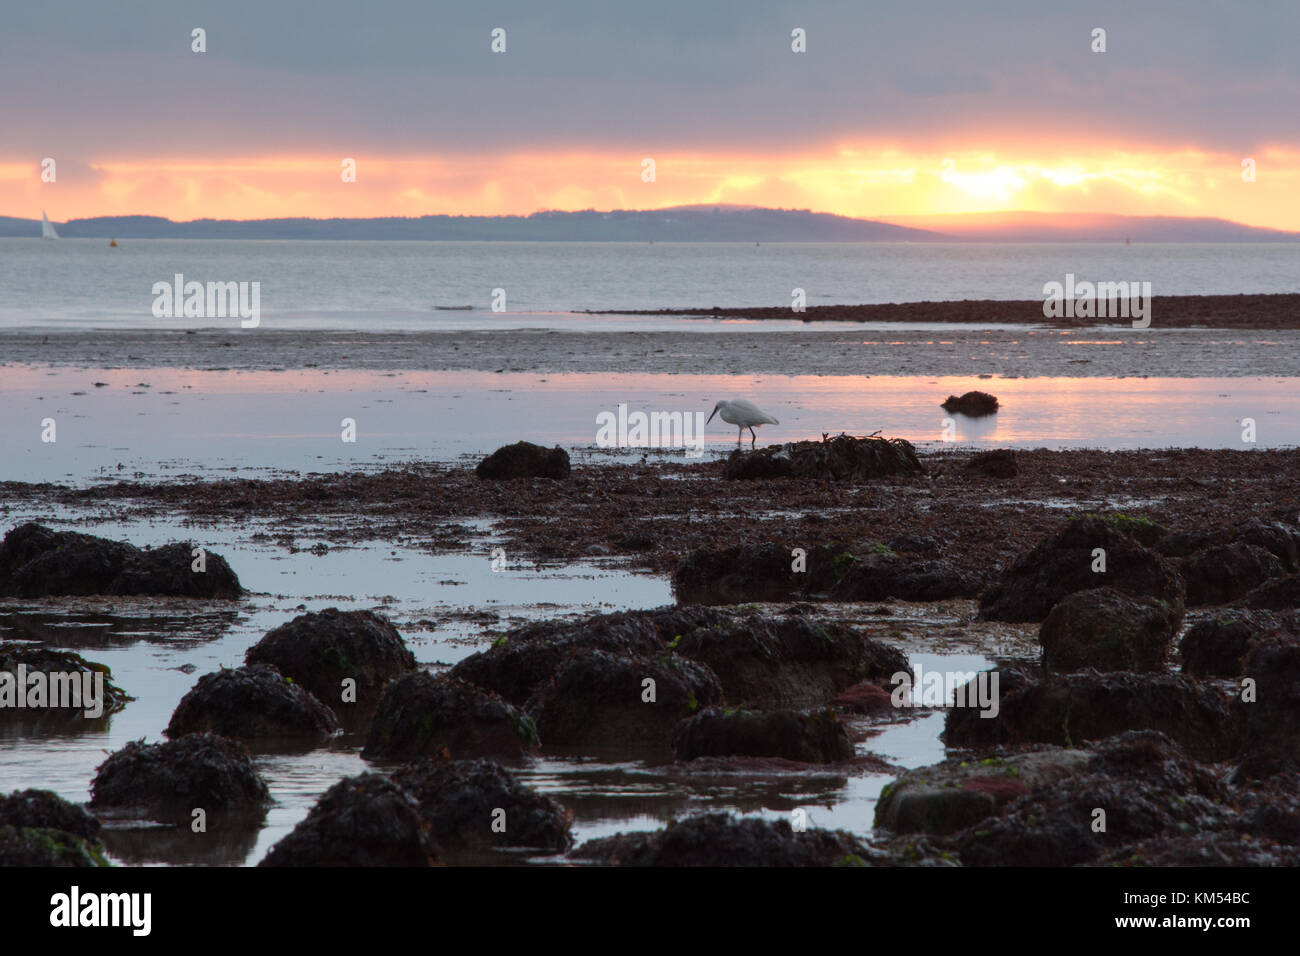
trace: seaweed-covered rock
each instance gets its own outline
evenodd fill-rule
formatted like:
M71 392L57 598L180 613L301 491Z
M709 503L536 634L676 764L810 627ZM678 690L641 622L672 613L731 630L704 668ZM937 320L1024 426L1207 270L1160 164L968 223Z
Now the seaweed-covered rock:
M1043 650L1043 668L1054 671L1075 671L1090 667L1107 670L1162 671L1183 616L1167 604L1150 598L1127 595L1109 586L1068 594L1054 606L1040 627L1039 640Z
M1244 712L1248 739L1252 748L1274 750L1295 760L1300 758L1300 639L1290 635L1278 635L1262 639L1252 647L1244 658L1242 676L1255 680L1254 701L1241 701L1239 705Z
M996 813L1005 804L1042 786L1082 770L1093 758L1086 751L1046 748L1041 750L977 760L950 759L939 764L908 770L884 788L876 805L875 826L897 833L951 834Z
M164 733L173 740L189 734L208 732L249 742L270 743L290 742L319 743L332 735L340 728L334 712L308 691L270 666L258 665L233 669L224 669L203 676L178 704Z
M99 838L101 831L100 821L81 807L65 800L49 790L27 789L0 796L0 825L57 830L94 841Z
M367 773L340 781L323 794L306 818L270 850L259 866L367 867L380 866L422 867L438 864L439 852L430 825L422 816L416 799L398 784L381 775Z
M767 712L711 708L683 722L676 730L673 740L678 760L691 760L699 757L732 756L778 757L793 761L809 763L831 763L852 759L855 751L844 725L832 709L807 713L787 710Z
M1242 601L1247 607L1278 611L1300 609L1300 573L1292 573L1269 581L1252 590Z
M391 778L417 799L422 814L431 825L438 844L445 849L468 847L515 847L560 852L570 848L572 814L552 798L521 784L516 777L491 759L427 760L398 770Z
M369 611L340 611L334 607L321 612L304 614L271 630L244 655L248 665L269 664L326 702L343 718L355 711L363 715L374 711L384 686L391 680L416 669L415 659L395 627L384 617ZM355 693L346 700L343 681L355 680Z
M1228 609L1198 621L1185 633L1180 646L1182 672L1195 676L1238 677L1242 672L1242 660L1254 645L1271 635L1285 633L1288 625L1282 619L1268 611L1244 609Z
M634 658L656 657L667 649L712 668L730 702L776 707L822 704L837 692L864 680L888 681L895 672L909 671L906 657L899 651L837 624L817 625L798 615L771 615L718 607L687 606L593 616L579 622L559 621L530 624L510 631L490 649L470 656L451 669L450 676L470 682L521 706L572 657L598 650Z
M551 450L524 440L499 448L480 462L476 468L476 473L480 478L494 480L521 478L545 478L559 480L569 477L571 469L568 453L558 446Z
M791 547L777 542L765 542L754 544L743 544L720 549L703 547L689 553L673 574L672 585L679 604L707 604L711 605L790 600L802 595L810 585L808 570L795 571Z
M1179 675L1084 672L1051 676L1036 681L1017 671L1002 671L1000 708L995 719L981 718L974 708L953 708L947 712L944 739L948 746L977 748L1038 743L1071 746L1139 729L1160 730L1198 759L1214 761L1227 759L1240 750L1243 726L1223 689Z
M573 654L599 650L632 656L652 656L662 651L667 643L684 630L713 626L730 618L723 612L705 608L671 608L658 611L636 611L592 616L580 622L560 621L534 622L512 629L489 649L469 656L455 665L448 675L496 693L517 706L523 706L539 687L551 678L562 663Z
M91 808L118 817L144 818L179 824L190 824L194 809L203 809L208 817L261 819L270 798L268 788L257 771L247 750L235 741L209 733L187 735L168 742L153 745L134 740L99 764L91 789Z
M986 619L1019 622L1042 621L1058 601L1069 593L1108 586L1132 595L1154 598L1165 602L1181 616L1184 603L1184 585L1175 568L1163 557L1142 544L1137 537L1147 530L1143 521L1116 514L1107 518L1091 515L1070 520L1065 526L1016 559L980 598L980 616ZM1098 549L1104 552L1104 571L1093 571L1094 566L1101 567Z
M906 560L892 553L875 552L856 558L846 566L842 575L829 592L835 600L862 602L894 599L903 601L928 602L956 598L974 598L983 590L984 582L969 572L957 568L945 560Z
M994 414L999 410L999 403L997 398L991 394L977 390L967 392L959 396L951 395L940 405L944 410L953 413L958 413L973 417L977 417Z
M1230 815L1225 809L1202 796L1180 792L1138 779L1093 774L1072 776L1013 802L1001 816L982 821L965 831L958 840L958 852L965 866L1070 866L1088 862L1151 837L1224 826ZM1104 812L1105 830L1093 828L1099 810Z
M1013 449L996 449L977 453L965 464L965 470L970 473L998 479L1009 479L1017 476L1020 470L1016 454Z
M66 801L50 791L29 789L0 796L0 867L67 866L87 867L108 865L101 842L101 824L96 818L79 806Z
M1286 571L1300 571L1300 527L1281 521L1268 521L1258 518L1250 518L1242 525L1237 536L1238 540L1246 544L1258 546L1266 549L1276 557Z
M107 666L87 660L74 653L19 643L0 643L0 727L16 727L21 731L43 732L57 731L65 733L103 729L110 715L123 709L132 698L111 682L112 672Z
M674 726L684 718L722 699L722 689L710 668L667 652L653 658L618 655L599 650L568 658L551 680L540 688L528 707L536 716L539 732L548 745L573 746L668 748Z
M534 750L539 742L536 726L532 718L498 696L459 679L416 672L393 681L384 690L362 754L368 759L381 758L404 759L448 753L457 758L484 755L521 755Z
M1194 868L1219 867L1294 867L1300 865L1300 847L1284 846L1246 834L1228 831L1183 832L1179 830L1171 834L1165 833L1112 851L1096 861L1096 865L1120 867L1190 867Z
M573 852L572 856L616 865L665 867L678 866L809 866L862 865L874 856L872 851L849 833L811 828L797 833L789 823L752 818L737 818L727 813L707 813L672 821L665 829L650 833L623 834L587 842Z
M835 696L832 702L835 707L846 712L860 715L875 716L890 714L895 711L891 692L874 683L864 681L849 687Z
M801 599L816 594L840 601L873 601L882 600L931 601L979 595L985 582L943 560L903 557L889 547L876 543L837 542L808 549L796 565L793 547L774 542L737 545L722 549L700 548L688 554L674 574L672 583L679 603L724 604Z
M0 867L102 867L110 865L97 841L91 840L57 829L0 825Z
M243 593L237 577L222 556L205 550L203 571L194 571L194 543L175 543L150 550L77 532L58 532L31 522L11 529L0 544L0 595L27 597L54 595L161 595L204 598L234 598Z
M1239 599L1258 586L1283 573L1283 566L1275 555L1263 547L1238 541L1226 545L1204 548L1181 560L1180 571L1186 586L1186 601L1189 606L1224 604Z
M728 459L724 469L725 478L749 480L788 477L861 481L896 475L924 475L924 469L912 445L905 440L874 437L860 438L842 434L833 438L823 437L822 441L800 441L749 452L737 449Z
M752 613L731 615L712 626L681 631L673 646L678 654L709 667L716 676L729 703L765 707L796 707L822 705L837 693L866 679L888 684L895 673L912 673L907 657L899 649L870 638L852 628L833 622L818 624L798 615L770 616Z
M957 840L964 865L1062 866L1079 864L1114 856L1135 843L1162 835L1185 835L1188 830L1223 827L1232 821L1228 790L1217 772L1190 759L1168 736L1141 730L1098 741L1088 752L1088 762L1068 776L1033 788L1033 792L1003 807L999 815L973 824ZM1105 827L1093 829L1103 811Z

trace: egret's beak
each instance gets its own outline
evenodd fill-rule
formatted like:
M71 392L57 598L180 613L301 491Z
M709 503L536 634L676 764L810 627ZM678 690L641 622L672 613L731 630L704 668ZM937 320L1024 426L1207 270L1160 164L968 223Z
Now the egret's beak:
M707 425L717 413L718 409L715 405L715 408L706 421Z

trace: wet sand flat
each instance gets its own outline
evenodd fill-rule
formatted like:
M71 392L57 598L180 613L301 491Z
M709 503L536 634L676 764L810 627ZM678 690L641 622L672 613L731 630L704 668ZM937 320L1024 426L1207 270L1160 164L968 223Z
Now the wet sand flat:
M755 331L762 323L738 325L735 331L612 331L572 332L553 329L510 329L510 316L502 316L502 330L375 333L276 329L270 322L254 329L40 331L0 330L0 366L27 365L90 368L170 368L216 370L340 369L565 373L639 372L672 374L951 375L1158 377L1300 376L1300 329L1188 329L1152 328L1053 329L1035 326L969 329L956 324L921 329L871 325L835 329L803 328L793 331Z

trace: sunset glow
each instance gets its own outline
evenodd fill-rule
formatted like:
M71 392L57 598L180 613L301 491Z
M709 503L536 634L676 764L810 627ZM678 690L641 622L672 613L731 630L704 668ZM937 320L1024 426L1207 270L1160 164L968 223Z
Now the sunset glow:
M214 160L180 157L146 160L133 157L109 158L60 175L55 183L42 183L39 164L0 164L0 213L29 217L45 207L54 220L103 215L151 214L174 219L455 215L526 215L540 210L643 209L689 204L731 204L808 209L853 217L883 218L1016 210L1218 217L1276 229L1300 229L1300 152L1269 148L1256 156L1257 180L1243 183L1239 156L1191 151L1176 153L1115 149L1060 155L1037 154L1023 149L921 150L854 144L813 152L768 156L667 153L656 155L655 182L641 181L641 155L581 152L539 152L508 155L401 157L357 155L357 182L345 184L339 174L343 157L251 156Z

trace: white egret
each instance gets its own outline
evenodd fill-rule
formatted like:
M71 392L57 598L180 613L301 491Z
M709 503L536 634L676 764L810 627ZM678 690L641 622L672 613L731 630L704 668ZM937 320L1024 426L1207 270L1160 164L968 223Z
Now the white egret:
M751 444L757 441L754 427L764 424L779 424L778 419L767 414L751 402L744 399L734 399L730 401L719 401L705 423L711 422L714 415L720 415L722 420L738 426L738 443L742 440L744 428L749 428L752 436Z

